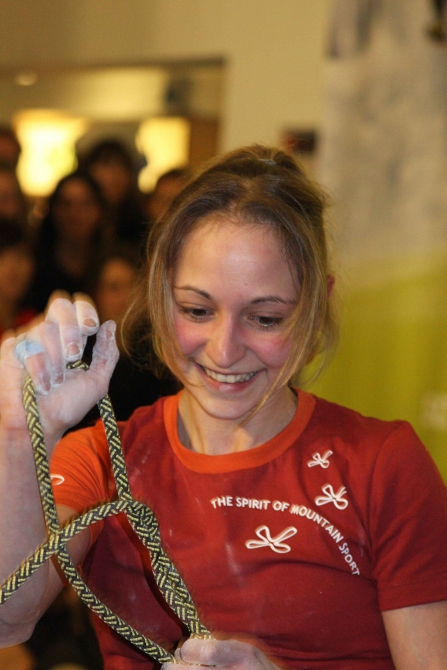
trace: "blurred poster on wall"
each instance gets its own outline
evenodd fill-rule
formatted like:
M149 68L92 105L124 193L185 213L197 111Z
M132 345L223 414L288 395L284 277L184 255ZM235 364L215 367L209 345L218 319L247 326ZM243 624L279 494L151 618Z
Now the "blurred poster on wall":
M319 140L319 177L335 201L330 214L337 253L336 264L341 300L342 325L340 346L332 363L311 390L330 399L383 419L409 419L425 442L447 481L447 44L442 38L433 38L433 27L440 18L441 4L425 0L335 0L328 39L328 53L323 126Z

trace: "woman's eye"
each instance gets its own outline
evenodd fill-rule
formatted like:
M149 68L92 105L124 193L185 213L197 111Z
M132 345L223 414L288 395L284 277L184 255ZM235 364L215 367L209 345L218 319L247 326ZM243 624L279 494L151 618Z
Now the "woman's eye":
M193 308L181 306L178 307L181 313L195 320L200 320L208 316L210 312L206 309L197 307L198 308Z
M254 318L255 322L263 329L267 330L279 326L283 321L282 317L259 316Z

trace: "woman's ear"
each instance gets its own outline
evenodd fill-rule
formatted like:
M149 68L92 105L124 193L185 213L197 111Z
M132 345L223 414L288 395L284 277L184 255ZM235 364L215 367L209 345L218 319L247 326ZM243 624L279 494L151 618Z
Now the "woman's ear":
M331 295L335 284L335 277L332 275L327 275L327 296L329 299Z

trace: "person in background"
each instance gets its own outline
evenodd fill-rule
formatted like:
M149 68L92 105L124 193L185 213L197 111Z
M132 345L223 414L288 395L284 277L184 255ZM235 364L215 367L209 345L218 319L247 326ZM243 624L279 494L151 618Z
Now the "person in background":
M137 407L151 404L161 397L177 392L178 384L165 368L159 369L157 377L152 371L148 360L151 356L147 350L139 351L139 332L134 332L131 337L127 336L128 346L124 345L122 329L123 320L135 297L135 289L142 271L140 256L132 245L121 243L110 250L98 263L90 293L96 305L101 323L112 319L117 325L117 343L120 355L110 382L109 393L117 420L127 420ZM87 420L96 415L96 409Z
M93 178L87 173L77 171L61 179L49 199L48 212L40 227L37 243L37 264L36 277L29 298L31 302L38 311L43 311L51 294L57 289L70 293L87 291L91 275L99 254L103 252L108 243L106 232L104 226L106 207L101 190Z
M38 312L26 303L26 296L34 274L35 264L31 244L29 239L20 223L0 218L0 340L5 332L11 329L18 330L22 328L37 316Z
M85 155L79 157L79 166L90 174L98 183L102 191L103 197L107 204L107 212L109 224L116 239L123 240L141 246L144 240L147 226L145 225L142 209L142 196L138 188L137 181L138 174L135 163L130 152L123 143L115 139L106 139L93 146Z
M29 225L27 220L29 207L21 188L14 169L8 166L0 164L0 217L18 222L24 229Z
M173 200L182 189L186 182L189 174L187 168L175 168L161 175L158 179L153 191L146 196L145 203L145 211L147 219L150 223L155 222L164 215Z
M17 167L21 152L21 146L12 127L4 124L0 124L0 165L7 167L15 171Z
M138 253L131 244L121 243L113 246L99 258L92 281L92 287L90 292L95 302L101 322L113 319L117 325L117 342L120 352L125 351L122 339L122 324L124 316L134 297L135 288L141 268L141 260Z

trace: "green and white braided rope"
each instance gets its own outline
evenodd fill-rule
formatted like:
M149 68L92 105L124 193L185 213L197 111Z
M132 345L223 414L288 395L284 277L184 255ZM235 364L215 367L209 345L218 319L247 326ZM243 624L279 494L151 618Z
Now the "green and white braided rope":
M87 511L61 528L58 521L43 433L38 411L35 392L31 378L27 375L23 389L23 402L36 465L37 477L48 534L48 539L34 553L5 583L0 590L0 606L47 560L55 554L67 579L83 602L100 618L123 637L159 663L175 662L173 655L126 623L95 596L79 575L69 556L66 546L67 541L91 525L112 515L125 513L134 531L149 552L154 578L164 598L172 610L185 625L193 636L212 637L200 620L190 595L180 575L162 548L158 524L150 508L132 498L120 437L112 405L108 396L97 403L106 433L117 492L117 500L109 502ZM89 366L79 361L68 366L85 370Z

